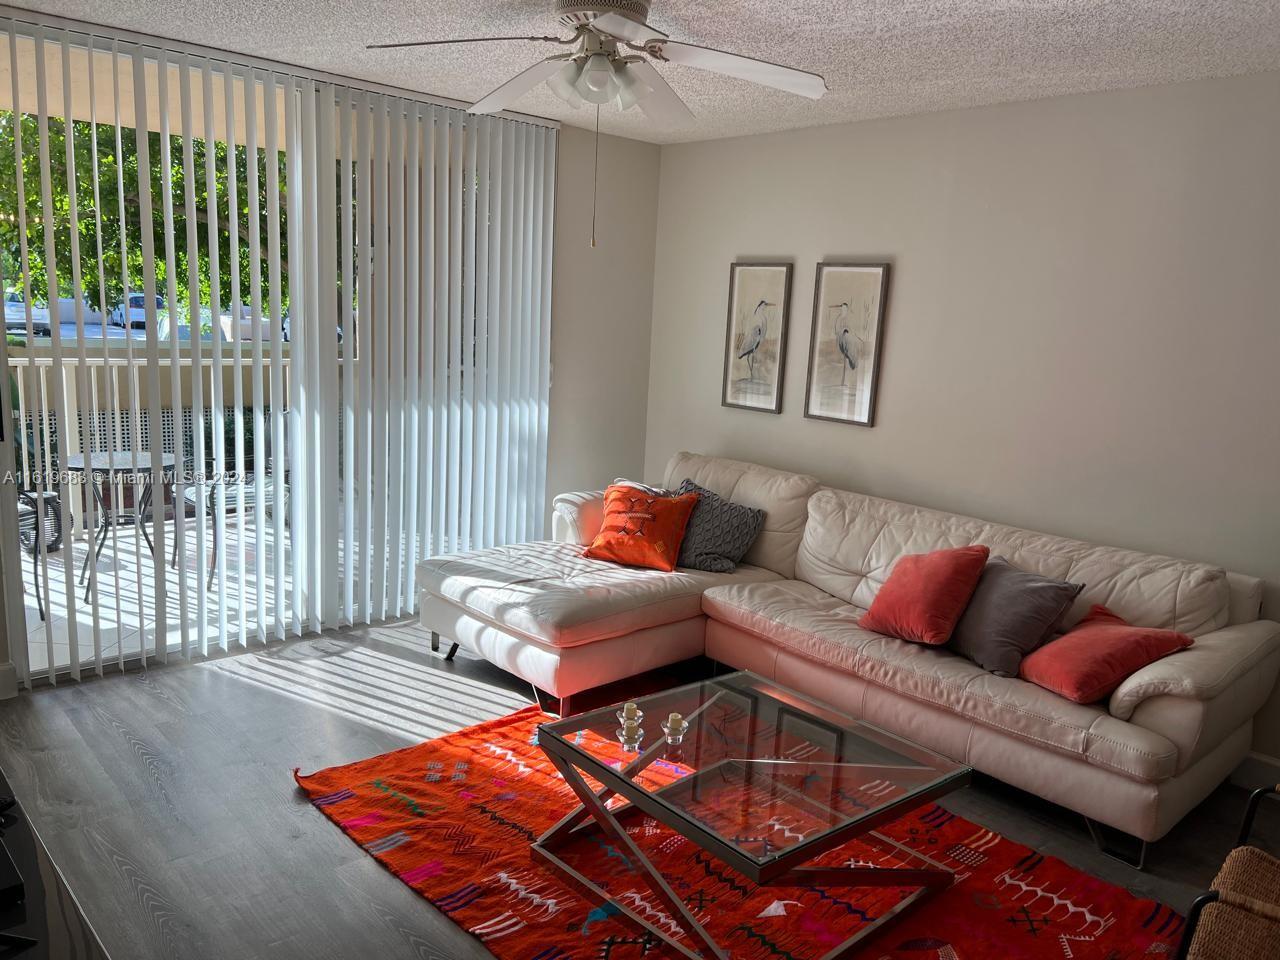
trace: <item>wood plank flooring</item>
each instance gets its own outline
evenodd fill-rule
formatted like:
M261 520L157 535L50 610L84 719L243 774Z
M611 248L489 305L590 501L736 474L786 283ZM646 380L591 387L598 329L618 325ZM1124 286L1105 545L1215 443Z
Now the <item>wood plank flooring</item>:
M0 706L0 766L112 958L124 960L207 958L346 960L354 957L483 960L489 952L382 869L310 806L295 788L290 772L350 762L509 712L533 700L527 685L487 664L460 656L451 664L430 651L426 633L411 623L336 633L201 663L176 665L33 691ZM976 785L945 801L953 811L1101 877L1182 908L1212 876L1230 844L1245 801L1243 791L1225 786L1152 852L1145 875L1097 855L1078 816L981 777ZM1268 811L1260 837L1275 848L1280 842L1280 813Z

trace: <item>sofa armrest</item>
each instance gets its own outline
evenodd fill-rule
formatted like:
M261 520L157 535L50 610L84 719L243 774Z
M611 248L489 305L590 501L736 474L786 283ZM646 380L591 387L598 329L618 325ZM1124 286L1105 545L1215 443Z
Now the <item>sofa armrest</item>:
M1192 646L1147 665L1130 676L1114 691L1109 702L1109 713L1122 720L1128 720L1143 701L1157 696L1166 695L1204 701L1217 697L1239 679L1256 670L1264 671L1268 675L1251 677L1268 690L1273 685L1280 667L1280 624L1266 619L1233 625L1197 637Z
M596 491L564 493L556 496L553 501L552 526L552 539L558 542L573 543L585 545L593 541L602 526L604 507L604 490Z

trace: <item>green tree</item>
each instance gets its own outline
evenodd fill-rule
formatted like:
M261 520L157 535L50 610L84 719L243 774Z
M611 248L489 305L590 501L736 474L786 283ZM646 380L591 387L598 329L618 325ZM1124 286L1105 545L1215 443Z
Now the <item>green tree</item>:
M70 123L74 162L73 177L68 176L66 146L67 122L57 117L47 118L51 209L44 210L39 154L40 134L37 116L0 111L0 261L7 287L22 289L17 166L18 129L20 124L30 286L33 302L46 301L50 295L44 243L44 216L52 215L58 297L72 297L70 182L76 189L76 224L80 249L81 287L87 307L112 309L123 301L126 284L130 292L140 291L144 285L136 130L121 127L118 149L114 124ZM149 175L153 217L147 227L153 234L157 294L164 298L170 271L177 287L177 315L185 317L189 301L187 219L195 220L200 303L208 310L211 282L208 245L208 222L216 215L220 298L223 312L230 313L234 304L250 300L251 231L256 228L260 237L263 305L267 304L267 153L259 148L254 159L258 168L258 222L251 223L246 171L249 160L245 146L235 148L234 172L228 169L228 144L212 141L216 183L211 205L205 166L209 141L192 140L193 208L187 209L183 137L170 136L170 171L173 208L174 255L171 263L166 259L163 212L161 135L148 133ZM288 311L288 266L285 155L276 154L280 190L281 311ZM231 289L231 220L239 241L240 289ZM237 209L230 215L228 181L235 177ZM95 146L99 191L96 207L93 188ZM97 260L97 232L101 231L102 271Z

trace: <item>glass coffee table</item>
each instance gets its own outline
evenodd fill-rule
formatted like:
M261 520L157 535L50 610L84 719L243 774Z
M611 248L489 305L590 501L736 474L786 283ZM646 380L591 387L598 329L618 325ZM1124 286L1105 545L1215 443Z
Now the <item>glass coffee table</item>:
M938 862L876 831L877 827L968 783L971 769L748 672L739 672L636 699L642 736L625 736L617 705L541 725L538 742L582 804L532 844L532 853L588 898L614 909L689 959L729 958L617 820L629 808L638 809L759 885L786 887L897 887L918 889L826 954L821 960L849 957L859 943L953 880L952 872ZM643 880L688 940L683 940L629 907L558 855L579 831L598 828L639 867ZM905 866L888 868L865 865L814 865L811 861L853 839L896 850ZM687 726L679 744L669 743L660 725L673 713L681 714Z

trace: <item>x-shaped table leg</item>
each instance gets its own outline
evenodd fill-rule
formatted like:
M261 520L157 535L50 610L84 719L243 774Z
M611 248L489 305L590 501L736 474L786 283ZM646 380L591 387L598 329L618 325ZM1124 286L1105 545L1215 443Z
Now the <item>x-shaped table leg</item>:
M596 901L609 904L667 944L693 960L705 960L706 954L691 949L672 935L610 895L593 882L556 856L557 849L588 814L636 866L640 875L675 923L689 938L718 960L728 960L728 954L719 947L607 808L607 801L615 792L607 788L596 794L574 766L548 751L547 755L581 802L581 806L553 827L532 846L532 850L583 893Z

